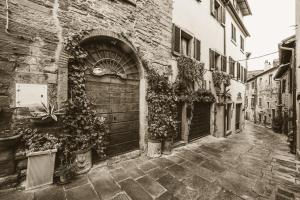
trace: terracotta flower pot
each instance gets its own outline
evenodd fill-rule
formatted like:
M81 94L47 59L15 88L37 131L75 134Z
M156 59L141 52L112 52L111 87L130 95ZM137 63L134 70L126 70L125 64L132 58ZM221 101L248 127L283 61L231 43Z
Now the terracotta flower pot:
M156 158L161 156L162 152L162 144L161 140L155 140L149 139L148 142L148 149L147 156L152 158Z
M92 165L92 154L91 149L87 149L89 150L81 151L77 151L75 152L76 156L76 167L77 169L75 173L79 175L87 172L91 169Z
M27 153L28 161L27 167L26 184L26 190L30 189L34 189L42 186L52 184L53 182L54 169L56 153L58 151L55 149L51 149L53 150L41 151L37 152Z
M173 140L172 138L168 138L164 140L163 139L162 146L162 153L165 155L170 155L172 152Z

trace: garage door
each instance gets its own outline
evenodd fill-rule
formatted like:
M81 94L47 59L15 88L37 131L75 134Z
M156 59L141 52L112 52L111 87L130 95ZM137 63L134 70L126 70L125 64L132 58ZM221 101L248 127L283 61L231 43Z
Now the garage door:
M195 102L194 107L193 116L190 128L189 141L193 140L206 136L210 134L210 104L196 103Z
M92 101L93 107L97 112L99 116L105 116L109 124L110 132L108 138L109 145L106 152L108 156L112 156L125 153L139 148L139 89L138 70L134 59L128 54L122 52L120 47L115 44L108 43L100 44L93 43L91 46L86 46L85 49L87 49L89 53L87 63L92 70L89 71L86 76L86 89L88 98Z

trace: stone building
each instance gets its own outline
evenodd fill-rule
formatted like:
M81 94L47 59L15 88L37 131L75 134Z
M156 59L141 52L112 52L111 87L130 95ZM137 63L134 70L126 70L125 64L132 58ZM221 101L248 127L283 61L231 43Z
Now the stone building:
M85 64L93 67L92 73L87 75L87 95L96 107L96 111L107 118L111 126L111 132L109 138L108 156L114 156L136 150L146 151L147 144L147 111L146 92L147 84L143 62L146 61L161 71L173 70L173 78L176 77L177 70L176 53L190 57L205 64L205 81L201 87L213 92L217 98L217 103L210 106L199 104L194 108L194 120L191 125L195 130L188 130L187 108L183 106L181 116L182 128L178 140L186 142L211 134L220 138L243 129L244 119L245 82L247 74L246 57L246 39L250 35L242 19L252 13L247 0L213 0L209 1L181 0L171 1L137 0L76 0L72 1L64 0L9 0L0 2L1 9L0 40L0 107L2 111L9 107L30 107L42 102L46 104L55 104L60 108L68 98L68 64L69 56L65 48L65 38L70 35L78 34L82 30L87 30L88 34L79 42L89 53ZM221 71L232 76L231 85L225 90L222 85L222 95L228 92L226 102L217 94L213 82L212 73ZM117 68L121 70L123 81L113 78L106 79L99 76L99 66L108 66L110 71ZM174 42L179 44L178 49L174 49ZM175 33L175 29L179 35L179 39ZM197 20L197 26L193 21Z
M287 134L291 131L293 131L293 97L294 93L293 88L294 88L293 83L293 76L294 74L292 66L292 57L291 49L295 49L295 36L290 36L292 37L287 38L280 43L279 46L279 62L280 66L277 71L274 78L279 82L279 92L280 90L278 97L278 106L279 111L278 112L283 118L283 131L286 135Z
M247 69L246 62L247 58L246 47L246 38L250 35L243 21L245 16L251 15L251 11L247 0L235 1L237 0L214 0L206 1L184 0L174 0L173 18L175 37L173 40L173 61L172 67L176 73L177 67L176 58L181 55L193 57L203 63L205 68L204 81L201 87L211 91L217 96L217 102L211 105L199 104L195 105L194 112L194 116L198 116L196 112L202 111L202 115L197 117L191 121L191 128L187 128L187 109L183 106L182 119L182 131L180 140L187 142L208 135L213 135L217 137L224 137L229 134L238 132L243 129L244 120L244 101L246 73ZM222 87L221 95L217 94L212 75L215 72L221 72L232 75L231 84L226 91ZM227 92L230 97L224 101L221 96ZM192 128L197 126L197 131Z
M296 42L295 58L296 58L295 64L296 68L295 67L296 75L296 89L297 99L296 97L297 102L296 106L297 118L297 128L296 130L297 134L296 138L297 142L296 150L299 160L300 158L300 122L299 118L300 108L299 102L300 98L298 98L298 97L300 93L300 70L299 65L300 67L300 43L298 42ZM296 33L296 41L299 41L300 39L300 31L299 27L300 21L300 2L298 1L296 1L296 26L297 24Z
M256 123L261 124L268 126L272 125L272 121L275 117L277 112L278 99L279 89L279 83L274 80L274 76L278 67L278 61L274 61L273 64L266 62L265 63L264 71L258 74L247 80L246 91L246 119L252 121Z
M172 0L161 1L147 0L138 1L134 0L77 0L73 1L63 0L9 0L0 2L1 11L0 36L0 105L1 109L8 107L26 107L43 102L47 104L51 103L56 104L60 107L68 98L68 70L67 65L69 57L64 48L64 38L72 34L76 34L83 30L90 30L88 35L81 42L89 53L87 64L91 64L95 68L93 72L97 73L97 67L106 64L102 62L110 63L110 67L116 67L122 69L125 80L121 82L113 78L106 80L96 75L87 77L87 89L89 98L104 109L97 109L98 113L109 118L112 129L109 137L110 143L108 150L110 156L125 153L132 150L145 149L147 124L146 119L146 84L144 70L141 59L148 61L157 68L163 70L171 64L172 56L171 51L172 29Z

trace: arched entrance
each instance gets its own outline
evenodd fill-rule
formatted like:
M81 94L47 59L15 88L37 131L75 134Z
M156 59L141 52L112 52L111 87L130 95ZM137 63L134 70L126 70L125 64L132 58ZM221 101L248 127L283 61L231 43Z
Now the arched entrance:
M139 148L139 67L133 51L124 43L119 40L114 39L110 37L94 37L85 40L81 45L88 52L88 56L86 60L86 64L89 70L86 71L86 90L88 98L90 99L96 112L101 116L105 116L109 124L110 132L108 137L109 145L107 149L107 156L113 156L125 153Z

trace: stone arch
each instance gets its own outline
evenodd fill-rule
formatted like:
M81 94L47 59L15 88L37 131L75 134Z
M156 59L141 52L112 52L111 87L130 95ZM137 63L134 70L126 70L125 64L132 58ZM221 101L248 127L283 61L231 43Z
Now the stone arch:
M93 30L86 36L82 40L80 44L84 47L86 45L93 44L94 41L110 41L118 46L120 50L130 55L132 59L135 64L136 69L132 71L123 63L122 67L126 67L122 75L126 75L125 78L136 79L139 83L139 116L138 114L139 122L139 148L143 150L146 146L145 141L145 137L147 130L147 122L146 118L147 112L147 103L145 99L146 95L146 80L144 76L144 71L141 60L138 55L137 50L129 40L122 34L116 33L111 31L100 29L96 29L98 30ZM63 102L67 101L68 97L68 62L69 56L64 48L60 55L58 66L58 95L57 100L59 107L63 106ZM111 61L111 56L105 57L100 61L105 63L105 59L110 59ZM116 62L116 70L121 65L120 62ZM106 47L99 47L96 48L102 50ZM130 73L136 74L131 77ZM97 63L93 63L95 67L98 63ZM123 79L125 77L119 76ZM112 50L111 48L108 50ZM121 58L119 57L117 60Z

